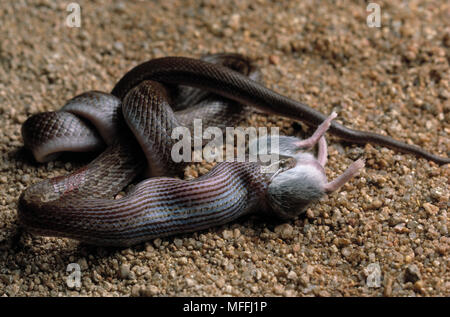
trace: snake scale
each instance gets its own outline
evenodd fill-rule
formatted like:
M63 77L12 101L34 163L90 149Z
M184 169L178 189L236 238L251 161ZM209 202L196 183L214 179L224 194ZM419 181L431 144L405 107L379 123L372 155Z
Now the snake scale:
M283 218L292 218L304 211L305 207L325 194L336 190L356 174L364 165L363 160L356 160L338 179L328 182L324 170L327 154L324 133L328 131L353 143L374 143L421 156L441 164L449 164L449 159L431 154L418 147L400 142L386 136L349 129L333 121L335 114L327 116L303 104L278 94L259 83L260 73L249 59L237 54L217 54L198 59L182 57L169 57L154 59L134 67L117 83L110 94L94 91L82 94L72 99L59 111L36 114L28 119L22 127L23 142L39 162L44 162L54 158L62 151L90 151L102 149L105 141L107 146L99 156L86 166L67 175L41 181L28 187L19 198L18 214L21 224L31 232L42 235L73 238L90 244L110 246L128 246L154 238L195 231L226 223L246 214L261 210L270 212ZM173 163L170 151L175 141L171 137L171 130L181 125L191 130L194 118L201 118L206 125L222 128L234 125L250 111L250 107L302 121L317 128L316 132L306 140L289 137L280 137L279 155L287 159L275 173L262 173L260 162L221 162L205 175L192 180L174 178L184 165ZM117 199L110 198L143 173L153 177L141 181L124 197ZM318 148L317 158L305 151L317 144Z

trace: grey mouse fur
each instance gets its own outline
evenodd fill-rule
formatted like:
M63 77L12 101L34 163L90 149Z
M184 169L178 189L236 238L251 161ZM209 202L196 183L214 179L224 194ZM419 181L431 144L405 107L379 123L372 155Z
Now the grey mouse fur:
M267 203L278 216L285 219L294 218L304 211L310 203L318 200L326 194L337 190L359 172L364 166L364 161L360 159L352 163L343 174L330 182L327 179L324 167L326 163L327 151L326 141L323 135L329 127L331 121L337 116L333 112L317 129L310 138L303 140L294 137L282 136L275 136L260 138L252 141L249 146L257 147L259 155L261 151L279 155L282 158L290 158L294 161L288 169L281 169L273 175L267 190ZM311 148L315 144L319 144L317 158L312 154L302 150ZM267 147L261 146L261 142L267 142ZM272 143L280 146L272 148ZM273 139L278 137L278 141Z
M303 153L298 156L297 164L292 168L278 174L272 179L268 187L268 203L273 210L282 218L294 218L304 211L309 204L320 199L325 193L325 186L327 179L323 168L311 154L307 153Z

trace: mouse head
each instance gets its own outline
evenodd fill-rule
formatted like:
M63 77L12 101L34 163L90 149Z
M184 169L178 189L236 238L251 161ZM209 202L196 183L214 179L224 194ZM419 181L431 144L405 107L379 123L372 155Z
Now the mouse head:
M274 175L268 187L268 192L267 196L269 204L278 215L283 218L291 218L295 217L304 211L309 204L320 199L324 195L337 190L355 175L364 165L364 161L360 159L352 163L345 172L335 179L329 182L327 179L324 168L314 156L309 153L302 153L295 157L295 166L291 168Z
M321 124L310 138L303 140L291 137L279 137L279 155L282 157L288 157L291 161L287 166L281 169L272 176L268 188L267 197L268 203L274 212L282 218L293 218L303 212L309 204L320 199L324 195L337 190L359 172L364 165L364 161L360 159L352 163L345 172L330 182L327 179L324 168L327 160L327 147L325 139L323 135L329 127L336 115L334 112ZM317 157L310 153L303 151L311 148L318 143L318 152Z

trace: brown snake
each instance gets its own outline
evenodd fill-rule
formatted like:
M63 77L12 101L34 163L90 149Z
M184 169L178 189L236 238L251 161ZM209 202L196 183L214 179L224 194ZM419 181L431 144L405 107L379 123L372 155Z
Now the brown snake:
M259 75L252 63L246 58L236 54L218 54L206 57L202 60L180 57L170 57L151 60L132 69L116 84L111 94L89 92L73 98L58 112L41 113L30 117L24 124L22 130L25 146L31 150L38 161L46 161L55 157L55 153L63 151L91 151L102 147L102 138L108 146L104 152L88 165L68 175L42 181L27 188L20 197L18 211L20 221L30 231L39 234L74 238L91 244L121 246L132 245L152 238L199 230L228 222L242 215L259 210L268 210L284 218L296 217L310 203L339 188L364 166L361 160L356 161L336 180L328 182L323 169L326 162L326 144L323 136L326 130L353 143L374 143L422 156L439 164L449 164L449 159L431 154L416 146L406 144L378 134L353 130L331 121L335 115L327 116L303 104L280 95L258 83ZM274 173L262 173L258 162L221 162L205 175L189 181L164 176L177 174L184 164L175 164L171 158L171 149L175 141L171 138L171 131L180 125L192 129L193 118L202 118L206 125L223 128L233 125L247 113L248 108L242 105L251 106L264 111L303 121L318 128L311 138L304 140L288 137L280 137L280 155L288 161ZM143 172L146 166L150 175L155 177L144 180L122 199L109 199ZM318 158L302 151L315 145L319 145ZM197 87L203 90L192 89L183 86Z

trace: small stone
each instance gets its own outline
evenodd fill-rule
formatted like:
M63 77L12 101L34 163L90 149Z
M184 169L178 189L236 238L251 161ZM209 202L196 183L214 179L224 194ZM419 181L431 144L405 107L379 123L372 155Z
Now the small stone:
M208 169L205 168L200 166L198 169L198 173L201 175L203 175L207 173L208 173Z
M116 4L113 8L114 12L119 13L124 13L126 8L125 4L124 2L120 2Z
M225 282L223 278L218 278L215 282L218 288L223 288L223 287L225 284Z
M158 238L153 241L155 246L158 248L161 246L162 242L163 241L159 238Z
M409 255L406 255L404 260L405 260L406 263L410 263L413 259L413 257L412 256L408 254Z
M149 297L157 295L159 292L159 288L157 286L153 285L149 285L147 286L141 290L141 295Z
M282 35L277 35L276 38L276 43L277 49L281 50L285 53L290 53L292 49L290 39L290 37Z
M394 231L397 233L405 233L409 232L408 228L406 228L405 223L401 223L394 226Z
M271 55L270 54L269 59L270 64L274 65L278 65L280 60L280 58L276 55Z
M416 54L415 52L410 50L410 51L405 52L403 56L410 62L415 60L416 58Z
M413 221L409 221L407 224L407 228L411 229L415 229L417 227L418 223L416 221L412 220Z
M375 288L379 288L381 285L381 269L378 263L370 263L364 270L365 275L367 276L366 281L366 285L369 287Z
M230 230L224 230L222 234L223 238L226 240L233 238L233 232Z
M280 238L287 239L293 238L293 227L289 224L283 224L275 227L274 231L282 237Z
M131 296L136 297L138 297L140 295L141 287L138 285L134 285L132 288L131 292Z
M315 218L315 215L312 209L310 208L308 208L306 212L306 214L307 218L311 219Z
M349 247L345 247L347 248L343 248L341 252L343 256L347 258L350 257L351 253L352 253L352 249Z
M306 287L309 285L310 279L308 275L301 275L299 279L299 281L301 285L301 286Z
M336 246L340 248L345 247L349 245L350 245L351 241L349 239L343 238L338 238L333 241Z
M174 238L174 244L178 247L176 248L181 248L183 244L183 241L180 239L176 238L175 240Z
M439 187L435 187L430 190L431 197L439 201L444 201L449 199L448 191L446 192L443 188Z
M273 292L277 295L281 295L283 293L284 289L282 285L281 284L277 284L273 286Z
M223 35L226 37L231 37L234 33L234 31L230 28L228 27L223 30Z
M130 279L132 276L130 268L130 265L126 264L122 264L120 267L120 277L123 279Z
M117 194L114 198L116 200L120 199L126 196L125 195L125 194L121 192Z
M191 287L195 285L196 285L196 281L195 280L190 278L186 278L185 280L187 287Z
M448 248L449 250L449 246L450 245L446 244L443 243L438 245L437 250L439 254L444 256L445 255L446 255Z
M124 50L124 44L121 42L115 42L113 45L115 50L117 50L117 51L122 53Z
M421 277L420 272L418 268L415 264L411 264L410 266L409 264L405 271L404 278L405 282L409 282L414 283L421 279Z
M397 213L393 215L389 218L389 225L394 226L399 224L403 222L405 222L405 220L402 216L402 215Z
M392 277L388 276L386 277L385 278L385 285L383 295L387 297L391 296L392 294L392 287L393 281Z
M428 203L425 203L422 205L426 212L430 215L436 215L439 210L440 209L436 206L432 204Z
M424 287L423 282L422 280L419 280L414 283L414 290L415 290L421 293L425 293L425 291Z
M293 280L297 279L298 276L297 275L294 271L290 271L287 276L288 279Z
M286 290L283 292L283 296L286 297L294 297L296 296L296 292L293 290Z
M320 297L330 297L330 293L329 292L325 290L321 290L317 295Z
M229 263L224 267L225 271L230 272L234 271L234 269L235 269L233 264L231 263Z
M103 281L103 277L96 271L93 271L92 276L94 281L97 283L101 281Z
M228 25L233 31L237 31L239 29L240 25L240 15L236 13L237 14L233 14L230 18Z
M380 208L381 206L382 208L383 203L380 199L377 199L373 200L371 204L367 207L370 209L375 209L375 210Z
M187 167L185 170L185 177L188 179L196 178L200 175L198 175L198 171L191 168L192 167Z
M178 262L178 263L182 265L186 265L188 262L188 261L187 257L181 257Z

